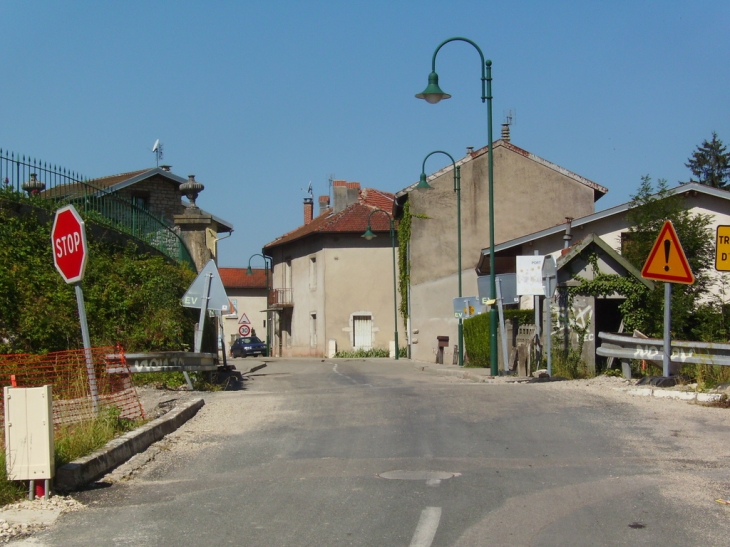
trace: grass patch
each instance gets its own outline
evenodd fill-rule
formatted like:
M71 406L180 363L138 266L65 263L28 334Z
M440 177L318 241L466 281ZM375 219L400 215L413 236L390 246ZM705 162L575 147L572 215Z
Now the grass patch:
M56 468L89 454L101 448L109 441L143 424L146 420L131 420L120 416L121 412L117 407L108 406L102 408L95 419L63 426L56 432L54 441L55 447L54 455Z
M0 507L16 501L27 495L27 485L20 481L11 481L7 479L6 464L6 456L4 446L0 454Z

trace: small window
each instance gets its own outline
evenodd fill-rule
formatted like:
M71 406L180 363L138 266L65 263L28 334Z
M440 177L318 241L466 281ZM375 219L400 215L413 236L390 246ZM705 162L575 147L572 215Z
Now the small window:
M310 289L317 289L317 269L316 256L311 256L309 263L309 283Z

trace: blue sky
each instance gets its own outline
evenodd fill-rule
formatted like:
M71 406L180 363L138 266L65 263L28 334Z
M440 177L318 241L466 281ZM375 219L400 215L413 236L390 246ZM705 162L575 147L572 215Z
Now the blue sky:
M597 211L627 201L645 173L674 183L688 180L687 157L713 130L730 146L730 1L507 2L363 1L344 1L136 2L4 0L0 6L2 51L0 148L58 164L93 178L156 165L151 148L157 138L164 142L165 160L179 176L193 175L207 187L198 200L199 206L235 224L234 236L220 243L220 266L243 266L264 244L302 224L302 199L311 180L316 196L328 193L328 176L394 192L418 180L422 159L432 150L443 149L460 159L468 146L481 147L487 143L486 107L480 101L479 54L466 43L445 45L436 59L441 86L454 97L433 106L413 97L426 86L433 51L442 40L460 35L475 41L493 62L494 134L497 139L506 110L516 111L512 143L610 189L596 205ZM437 155L426 164L429 173L446 165Z

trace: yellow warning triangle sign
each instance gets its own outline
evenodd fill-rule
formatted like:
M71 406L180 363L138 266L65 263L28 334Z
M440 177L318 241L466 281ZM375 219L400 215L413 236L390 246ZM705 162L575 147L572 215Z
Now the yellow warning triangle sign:
M695 279L671 221L666 221L663 226L641 272L642 278L673 283L693 284Z

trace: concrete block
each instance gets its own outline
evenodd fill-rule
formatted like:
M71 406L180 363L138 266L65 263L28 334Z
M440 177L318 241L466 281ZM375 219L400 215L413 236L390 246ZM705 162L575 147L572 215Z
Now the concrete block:
M337 352L337 343L336 339L328 339L327 357L331 359L334 358Z
M695 399L699 402L712 402L720 400L722 394L702 393L698 393Z

